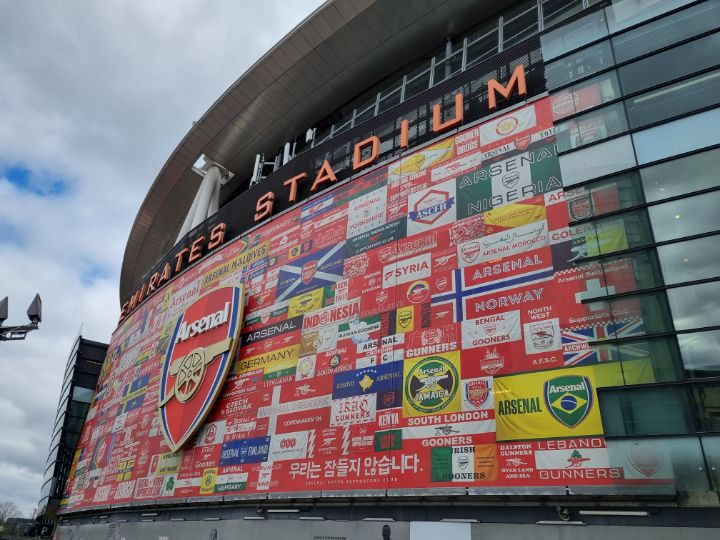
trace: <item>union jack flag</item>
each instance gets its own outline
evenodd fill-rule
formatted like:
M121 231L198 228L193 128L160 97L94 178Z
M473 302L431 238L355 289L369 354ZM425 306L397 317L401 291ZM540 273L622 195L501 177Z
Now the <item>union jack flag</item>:
M561 335L563 348L564 366L588 365L603 362L610 362L649 357L649 350L645 342L630 342L622 345L622 355L617 346L612 344L602 345L592 345L591 342L614 338L637 336L645 333L644 322L640 319L632 319L623 321L617 321L603 325L562 330Z

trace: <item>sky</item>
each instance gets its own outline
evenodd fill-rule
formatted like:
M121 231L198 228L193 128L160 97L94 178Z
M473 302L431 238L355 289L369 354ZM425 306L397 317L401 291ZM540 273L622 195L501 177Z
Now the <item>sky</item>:
M132 223L144 197L163 164L194 122L250 65L323 2L319 0L152 0L67 0L63 2L0 0L3 14L0 18L0 297L9 296L10 312L6 325L26 323L25 310L37 291L43 299L43 320L38 331L30 333L25 341L0 342L0 502L11 499L27 517L37 504L67 356L79 332L89 339L108 343L119 315L118 285L123 253Z

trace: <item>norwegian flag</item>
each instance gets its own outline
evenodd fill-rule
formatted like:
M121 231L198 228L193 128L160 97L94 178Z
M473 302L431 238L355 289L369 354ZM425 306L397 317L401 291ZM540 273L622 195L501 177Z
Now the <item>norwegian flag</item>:
M639 358L645 358L649 356L649 350L644 342L631 342L622 345L622 356L619 352L618 348L614 346L603 347L591 344L593 342L615 338L641 335L645 333L644 322L640 319L623 320L603 325L562 330L561 335L563 349L564 365L569 366L587 365L605 362L609 362Z
M545 259L538 258L531 261L537 261L537 265L529 265L532 270L527 270L523 273L501 273L496 279L488 278L477 279L473 277L475 271L487 265L479 265L453 270L450 276L448 291L432 295L432 306L434 313L440 310L453 311L453 321L447 320L441 322L459 322L467 318L466 307L466 301L490 294L498 294L507 291L515 291L519 288L547 282L553 279L554 275L549 256ZM505 259L528 259L528 253ZM548 252L548 248L542 248ZM539 250L531 253L539 253ZM437 320L432 324L438 324Z

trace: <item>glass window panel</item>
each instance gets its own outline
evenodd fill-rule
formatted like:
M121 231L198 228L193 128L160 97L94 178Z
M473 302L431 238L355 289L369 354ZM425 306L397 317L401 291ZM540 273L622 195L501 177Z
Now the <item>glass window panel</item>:
M491 17L489 20L469 32L467 36L468 42L472 42L489 34L493 34L497 35L499 21L499 17Z
M599 39L608 34L604 11L602 9L585 16L570 24L547 33L541 35L541 42L543 58L547 61Z
M374 117L375 113L375 105L373 104L363 110L356 113L355 121L355 125L359 124L359 123Z
M720 384L716 383L714 384L699 384L694 386L693 389L695 396L695 401L698 411L698 415L701 431L705 431L716 432L720 431Z
M720 282L709 282L701 284L671 289L666 291L672 314L674 325L677 330L685 330L720 325Z
M617 339L641 336L647 334L673 331L672 320L664 292L651 292L617 298L604 302L598 301L585 303L586 308L585 315L595 320L607 319L610 321L606 331L608 339ZM581 311L576 306L579 315Z
M616 72L612 71L589 80L584 81L549 96L554 122L566 117L600 105L621 96Z
M547 28L577 13L582 10L582 0L543 0L542 4L543 10L543 17L544 27Z
M56 458L58 453L58 446L55 446L49 454L47 459L45 463L50 464L55 461Z
M462 51L458 51L446 59L435 64L433 84L437 84L441 82L461 70L462 66Z
M557 146L559 151L566 151L584 146L627 131L628 127L622 103L617 103L598 110L593 111L556 125L557 133Z
M334 136L343 132L346 131L352 127L352 118L351 120L347 120L344 124L336 124L333 126L332 135Z
M546 64L545 74L548 91L588 77L598 72L614 65L614 61L609 41L604 41L553 62Z
M717 354L720 349L720 330L712 331L683 334L677 334L677 340L681 354L684 368L688 376L693 378L704 377L713 377L720 376L720 355Z
M430 70L428 69L423 73L413 79L408 81L405 87L405 98L406 100L428 89L430 81Z
M56 479L52 478L45 484L44 484L41 490L41 496L43 497L47 497L53 489L55 485L55 480Z
M61 429L57 431L53 437L49 446L49 448L51 448L56 444L59 442L60 437L63 432L63 430Z
M695 433L691 400L687 388L683 386L671 386L669 387L647 387L643 388L602 390L598 396L605 436L661 435Z
M503 40L504 48L509 47L525 39L538 32L538 15L537 4L535 0L519 5L503 15Z
M720 143L720 130L716 128L720 122L720 107L712 110L697 114L635 133L632 136L639 164L646 163Z
M716 65L720 62L716 51L720 48L720 33L716 33L657 54L622 67L618 69L621 85L625 94L632 93L679 78Z
M77 443L81 434L77 433L65 432L63 438L63 444L67 445L68 447L75 448L77 447Z
M468 67L498 53L498 33L496 28L495 30L468 43L467 50L467 56L466 61Z
M84 423L84 418L74 417L69 417L67 424L67 429L74 432L80 432Z
M94 390L86 388L78 387L74 387L73 392L73 396L72 400L79 401L86 403L90 403L94 395Z
M649 363L647 369L651 370L650 378L657 382L665 382L678 380L682 378L682 367L679 350L674 336L654 338L643 341L636 341L618 344L619 351L628 382L625 384L638 384L645 381L634 378L639 363L645 369L645 363ZM647 357L636 358L647 353Z
M398 88L390 93L384 94L380 99L378 110L378 112L382 112L400 103L401 90L402 89Z
M615 0L606 10L608 25L610 29L610 33L614 33L644 21L691 2L693 0Z
M331 133L332 125L327 126L316 127L315 145L317 145L329 138Z
M637 128L685 114L720 103L720 71L715 71L684 80L627 100L626 105L629 122L633 128Z
M720 436L715 435L713 436L705 436L701 437L701 441L707 464L707 467L713 482L713 489L716 491L720 491Z
M636 333L658 333L672 330L672 320L665 295L661 292L653 292L617 299L610 302L612 311L617 321L634 317L642 321L643 327L634 331ZM619 333L617 337L623 337ZM641 315L637 316L638 311Z
M645 196L648 201L656 201L709 188L720 186L720 148L669 161L655 166L645 168L640 171Z
M571 228L571 235L573 246L572 250L578 258L608 254L634 247L638 247L652 243L652 235L644 209L620 215L601 219Z
M720 229L720 191L716 191L682 199L672 201L649 207L648 211L652 225L655 238L658 242L712 231Z
M580 151L559 156L563 185L567 187L595 178L623 170L636 165L635 156L630 136L623 136L591 147Z
M659 246L657 251L666 285L671 284L717 277L720 273L720 236L710 236L682 242Z
M628 32L612 38L612 42L617 62L623 62L665 47L711 30L720 27L720 2L704 2L668 17L660 19Z
M600 291L603 294L616 294L660 286L663 284L662 277L656 257L652 249L628 254L622 256L605 259L584 264L601 264L601 273L608 286Z
M565 192L570 219L574 221L602 215L606 213L642 204L644 200L638 173L633 171L570 190Z
M624 478L639 482L646 481L660 490L663 483L667 482L672 494L676 492L703 492L709 489L702 452L698 437L686 437L608 440L607 445L611 467L623 467ZM655 415L660 419L664 416L665 406L659 412L656 405Z
M594 345L601 362L593 367L597 388L606 387L676 381L681 378L680 360L677 346L674 342L674 338L665 337L614 343L603 343Z

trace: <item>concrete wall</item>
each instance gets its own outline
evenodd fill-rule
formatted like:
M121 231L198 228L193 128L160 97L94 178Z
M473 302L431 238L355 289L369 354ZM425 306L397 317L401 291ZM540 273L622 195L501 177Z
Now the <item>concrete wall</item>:
M517 524L416 522L313 521L274 520L243 520L117 523L70 525L59 527L57 533L58 540L383 540L383 526L390 526L390 540L615 540L720 540L720 528L603 526L593 525L586 526Z

